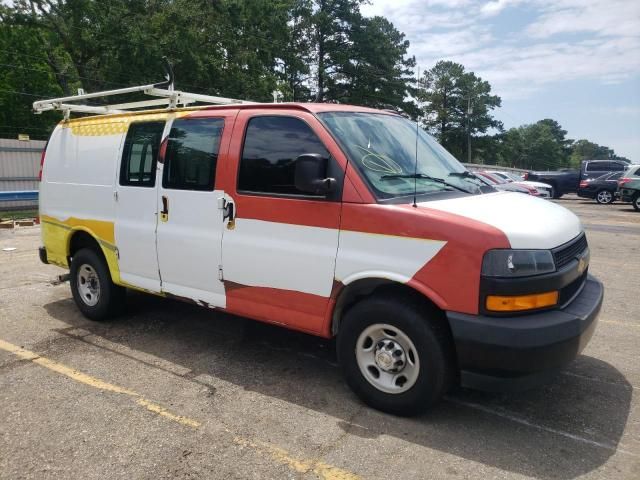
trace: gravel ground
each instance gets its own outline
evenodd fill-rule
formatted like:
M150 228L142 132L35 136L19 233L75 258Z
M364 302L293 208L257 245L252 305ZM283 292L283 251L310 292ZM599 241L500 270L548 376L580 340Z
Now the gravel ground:
M479 478L559 478L640 479L640 405L637 394L640 383L640 300L640 215L625 205L602 206L569 195L558 202L579 214L588 232L592 261L590 270L606 284L605 302L595 335L583 354L557 379L543 388L519 394L489 394L459 389L429 413L415 418L398 418L369 409L356 399L342 381L331 342L184 304L134 293L129 295L128 314L110 323L93 323L83 318L73 304L68 284L55 282L63 270L39 263L36 250L40 243L38 226L0 232L0 478L128 478L144 479L181 478L267 479L294 478L348 479Z

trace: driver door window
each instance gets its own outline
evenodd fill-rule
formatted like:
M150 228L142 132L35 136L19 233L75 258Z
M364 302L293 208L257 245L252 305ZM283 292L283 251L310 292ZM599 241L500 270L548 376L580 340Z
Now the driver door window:
M309 194L298 190L295 185L295 161L298 156L305 154L319 154L328 159L329 153L313 131L305 122L297 118L281 116L263 116L253 118L249 121L240 163L238 181L238 191L244 193L254 193L278 196L309 196Z

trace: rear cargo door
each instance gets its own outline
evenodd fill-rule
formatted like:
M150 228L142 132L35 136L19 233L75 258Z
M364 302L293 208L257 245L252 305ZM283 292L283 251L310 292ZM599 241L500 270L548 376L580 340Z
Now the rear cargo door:
M172 123L160 166L158 200L159 220L157 230L157 249L162 288L162 292L193 301L204 306L225 307L225 295L224 286L220 279L221 247L223 223L222 201L223 191L216 188L216 167L223 159L231 129L232 115L221 113L214 117L209 113L195 113L188 117L177 118Z

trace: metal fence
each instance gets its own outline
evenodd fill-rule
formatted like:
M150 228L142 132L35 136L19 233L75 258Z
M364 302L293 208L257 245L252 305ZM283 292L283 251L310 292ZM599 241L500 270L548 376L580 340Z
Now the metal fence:
M468 169L473 170L490 170L503 171L507 171L515 173L520 174L527 172L529 170L518 168L502 166L494 165L489 165L469 163L463 163Z
M23 141L12 139L0 139L0 210L14 210L26 208L36 208L38 204L38 177L41 154L46 142L38 140Z

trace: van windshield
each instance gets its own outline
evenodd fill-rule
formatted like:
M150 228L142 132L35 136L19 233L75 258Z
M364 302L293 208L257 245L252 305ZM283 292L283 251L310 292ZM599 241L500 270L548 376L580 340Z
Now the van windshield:
M318 115L339 142L350 160L361 173L379 199L413 195L415 186L419 195L447 191L460 191L472 194L481 193L480 188L483 184L449 153L421 128L417 128L415 123L396 115L353 112L325 112ZM416 145L417 147L417 167L416 164Z

